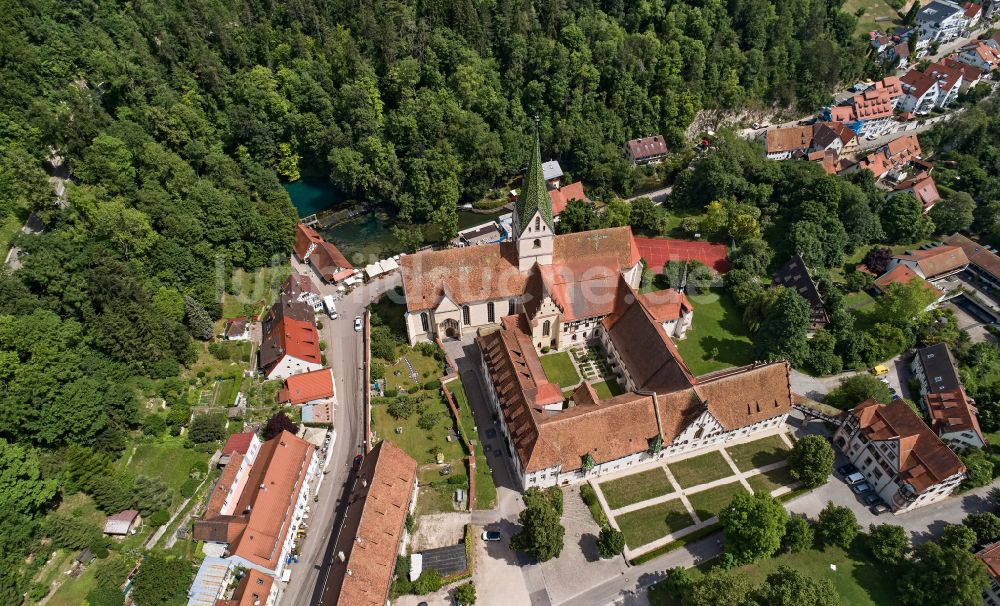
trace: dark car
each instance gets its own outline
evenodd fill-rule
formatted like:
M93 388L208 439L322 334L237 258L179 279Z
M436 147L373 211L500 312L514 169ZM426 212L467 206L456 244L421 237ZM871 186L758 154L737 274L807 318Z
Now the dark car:
M882 499L874 492L863 494L861 499L863 503L867 506L873 506L879 503L882 503Z
M852 490L859 495L864 495L868 493L873 492L873 488L865 481L850 485Z
M845 477L854 473L858 472L858 469L852 464L847 464L842 466L837 469L838 474Z
M354 459L352 468L356 473L360 468L362 464L363 460L363 454L357 454Z

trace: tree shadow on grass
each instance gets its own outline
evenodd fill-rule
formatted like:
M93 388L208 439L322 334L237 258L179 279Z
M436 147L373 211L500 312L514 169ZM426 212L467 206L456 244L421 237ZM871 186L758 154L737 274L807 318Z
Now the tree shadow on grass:
M877 562L873 560L864 535L859 535L848 551L848 555L855 563L852 575L857 584L868 593L873 602L878 605L886 605L898 603L898 596L896 592L895 571L888 566Z
M754 348L752 343L735 339L727 339L716 337L706 337L700 340L705 361L712 361L733 366L739 366L751 363L753 359Z
M764 449L754 454L751 458L751 462L755 468L773 464L783 460L788 457L788 450L783 448L773 447L772 448Z

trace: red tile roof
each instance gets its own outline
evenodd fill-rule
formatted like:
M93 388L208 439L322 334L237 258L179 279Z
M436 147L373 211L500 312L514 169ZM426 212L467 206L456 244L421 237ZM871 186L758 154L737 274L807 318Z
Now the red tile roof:
M982 8L980 4L974 3L967 1L961 4L964 10L964 14L965 18L969 19L973 19L977 17L980 13Z
M969 261L962 248L956 246L940 245L927 249L909 251L905 254L894 256L897 260L915 262L920 269L926 279L930 280L968 265Z
M253 432L242 432L230 436L227 440L222 450L222 456L231 455L235 453L246 454L256 434Z
M892 115L894 107L892 102L893 96L889 90L870 89L862 93L853 97L852 102L854 109L854 115L857 120L870 120L888 117Z
M936 184L932 177L926 173L922 173L911 179L906 180L899 183L894 187L894 191L911 191L920 202L925 212L942 198L936 188Z
M986 439L982 432L978 421L977 410L972 403L963 389L959 387L956 391L937 393L928 393L925 399L931 418L931 427L939 436L947 433L971 431L978 435L981 440L986 444Z
M238 337L244 334L247 329L247 317L242 317L231 318L226 320L225 323L224 335L228 338Z
M296 224L296 236L293 250L301 261L305 261L310 252L310 248L318 245L323 241L322 237L314 230L303 223Z
M706 404L710 413L717 419L727 432L758 423L788 413L793 402L790 380L790 366L786 361L727 369L697 377L695 390Z
M320 291L314 284L312 280L309 276L295 273L291 273L281 287L281 292L285 293L293 297L297 297L303 293L310 293L319 295Z
M766 133L766 150L768 154L793 152L797 151L804 152L810 147L813 133L813 126L794 126L792 127L777 128L769 129Z
M693 307L685 294L674 289L667 289L638 295L640 302L654 320L661 323L679 319L683 313L691 311Z
M279 402L287 402L297 405L316 400L334 398L334 388L333 371L327 367L319 370L293 375L285 379L283 388L279 392Z
M922 72L912 69L905 74L901 79L908 94L918 99L922 97L933 87L938 83L936 79Z
M986 249L986 247L963 235L956 233L945 240L945 244L961 247L972 264L989 274L995 278L1000 278L1000 256Z
M650 238L636 237L635 241L641 256L650 268L656 271L661 270L667 261L686 261L697 260L717 272L724 273L728 271L727 250L726 245L699 241L678 240L662 238Z
M996 542L984 548L980 551L976 553L977 557L985 563L990 575L993 579L1000 579L1000 542Z
M322 359L317 330L311 322L297 320L289 317L285 317L270 325L263 335L261 349L261 366L266 372L270 372L286 355L307 362L320 364Z
M626 144L633 159L640 160L667 154L667 148L663 136L658 135L630 140Z
M577 181L557 189L553 189L548 192L552 204L553 216L559 215L566 207L571 200L587 201L588 199L584 192L582 181Z
M949 57L945 57L938 62L948 68L958 71L962 75L963 86L968 85L972 85L980 80L986 71L978 67L961 62Z
M249 477L235 510L241 514L247 511L245 528L237 540L229 545L228 553L241 557L273 571L277 565L282 545L292 521L291 514L297 499L307 480L307 474L315 449L313 445L284 430L280 435L264 443L249 473Z
M404 532L409 505L416 486L417 464L413 459L390 441L382 440L366 455L351 493L346 499L346 510L343 523L338 532L330 568L318 606L383 606L388 602L389 590L395 574L395 562Z
M885 406L873 400L869 400L852 409L851 414L859 419L861 431L866 438L873 441L897 440L899 444L899 455L895 462L901 482L908 483L918 495L931 487L957 474L965 472L966 468L959 458L917 415L905 402L899 399Z
M889 285L894 283L901 284L906 284L915 279L920 280L924 286L935 293L935 296L940 296L941 292L927 281L921 278L906 265L899 264L875 280L874 284L879 290L884 291Z
M228 606L261 606L267 602L274 580L271 576L263 573L258 570L250 568L245 572L232 597ZM215 606L220 606L218 601Z
M307 261L328 282L335 281L334 277L353 267L335 245L327 242L314 230L302 223L298 223L296 227L296 239L293 249L300 260Z

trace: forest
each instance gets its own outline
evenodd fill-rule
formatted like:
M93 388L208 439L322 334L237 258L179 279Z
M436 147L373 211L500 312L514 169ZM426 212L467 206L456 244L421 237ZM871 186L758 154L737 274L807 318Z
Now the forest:
M295 0L291 2L0 0L0 220L15 227L3 236L18 249L17 268L0 271L0 475L0 603L19 604L53 547L46 537L67 546L87 545L87 533L50 514L61 500L82 490L106 512L129 503L156 512L157 479L123 476L110 465L138 433L164 431L161 415L143 415L143 403L160 400L172 408L166 422L174 432L188 411L180 404L186 385L177 377L198 355L193 339L209 339L234 268L252 270L288 256L296 215L281 184L308 175L328 176L347 198L386 208L401 229L434 223L445 237L456 232L456 205L504 187L523 167L534 114L541 118L543 147L573 179L583 179L597 198L628 194L633 172L622 156L623 141L662 132L672 148L684 147L684 130L702 108L815 107L826 102L833 87L862 73L865 44L852 36L856 21L833 0L516 1ZM32 212L45 230L39 234L15 233ZM48 177L66 177L66 195L57 198Z

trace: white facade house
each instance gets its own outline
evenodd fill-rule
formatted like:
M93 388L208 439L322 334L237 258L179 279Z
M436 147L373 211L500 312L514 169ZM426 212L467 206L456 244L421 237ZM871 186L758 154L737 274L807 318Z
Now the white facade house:
M859 470L878 495L898 514L941 500L954 493L966 477L966 468L957 455L900 399L885 406L870 399L848 412L844 422L834 435L834 443Z
M919 29L918 44L918 49L935 42L944 43L952 41L965 33L969 26L969 21L965 15L965 11L959 4L945 0L934 0L921 8L916 15L916 25Z

